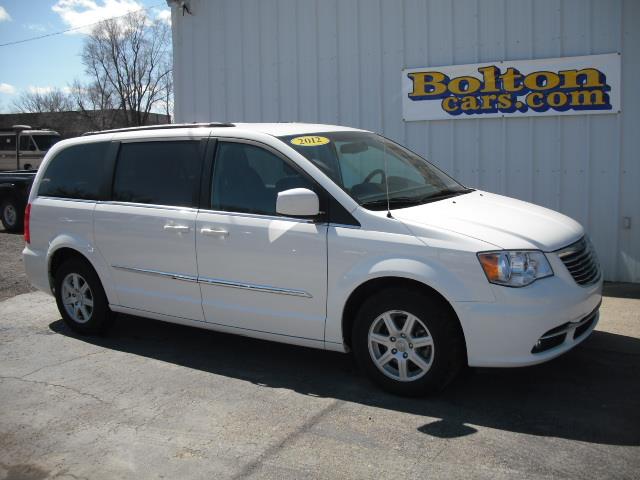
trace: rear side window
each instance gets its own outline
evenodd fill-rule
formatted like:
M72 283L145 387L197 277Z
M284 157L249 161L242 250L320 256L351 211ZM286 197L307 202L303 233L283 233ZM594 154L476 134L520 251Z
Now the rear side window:
M58 153L50 162L39 185L38 195L65 198L93 200L101 199L104 181L103 168L108 152L109 142L94 143L71 146Z
M113 187L113 200L127 202L173 206L196 207L199 191L201 167L200 141L162 141L153 142L125 143L121 145L117 163Z

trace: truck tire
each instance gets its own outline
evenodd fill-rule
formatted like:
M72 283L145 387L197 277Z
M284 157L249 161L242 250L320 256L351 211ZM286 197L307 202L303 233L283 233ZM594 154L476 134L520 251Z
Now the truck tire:
M0 204L0 215L2 223L6 231L11 233L22 232L24 220L24 210L21 205L12 198L6 198Z
M354 323L352 335L352 346L355 358L360 367L370 379L389 392L405 396L421 396L442 390L457 374L464 364L464 339L455 315L442 299L428 295L420 291L397 288L390 288L377 293L363 302Z

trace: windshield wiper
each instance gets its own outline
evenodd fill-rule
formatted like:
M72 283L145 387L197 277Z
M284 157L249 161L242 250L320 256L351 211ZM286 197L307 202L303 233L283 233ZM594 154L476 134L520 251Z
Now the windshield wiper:
M448 189L437 193L438 194L433 194L425 196L420 199L420 203L426 203L441 200L452 197L465 194L475 190L470 188L466 188L461 190L452 190Z
M421 203L421 199L413 197L393 197L388 200L388 202L386 198L365 202L360 205L366 208L375 209L379 208L382 209L386 209L388 204L389 206L399 208L417 205Z

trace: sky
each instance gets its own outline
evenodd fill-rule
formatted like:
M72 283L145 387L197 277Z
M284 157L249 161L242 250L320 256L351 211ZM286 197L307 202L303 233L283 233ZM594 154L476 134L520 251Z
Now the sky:
M71 32L9 46L0 46L0 114L16 110L13 104L22 91L33 91L50 89L56 87L64 89L76 79L84 79L84 70L80 60L80 55L87 29L79 29ZM0 45L6 43L84 26L108 18L121 15L130 11L147 8L148 16L170 22L170 13L165 0L0 0Z

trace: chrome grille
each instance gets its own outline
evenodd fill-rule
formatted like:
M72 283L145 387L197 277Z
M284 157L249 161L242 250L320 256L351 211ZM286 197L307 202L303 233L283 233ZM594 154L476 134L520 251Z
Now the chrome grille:
M600 278L600 269L595 250L588 238L584 237L576 242L556 252L578 285L590 285L596 283Z

